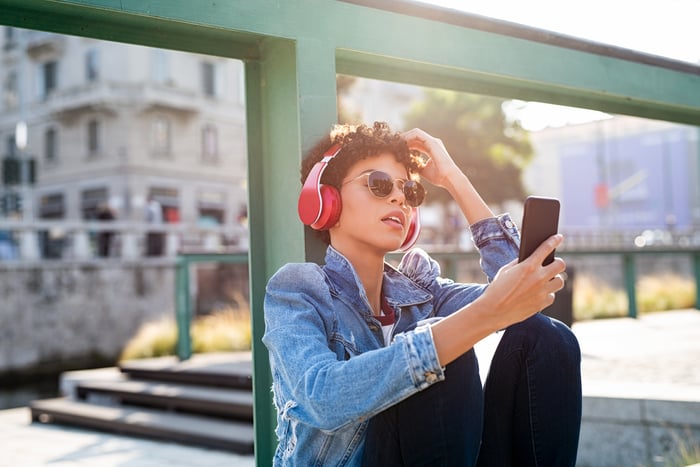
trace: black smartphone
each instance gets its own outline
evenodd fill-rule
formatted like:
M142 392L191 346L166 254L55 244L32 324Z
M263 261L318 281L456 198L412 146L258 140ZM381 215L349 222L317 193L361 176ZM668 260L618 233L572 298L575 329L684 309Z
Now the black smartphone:
M531 196L525 200L523 217L521 227L521 242L519 252L519 262L521 262L531 255L541 244L551 236L557 233L560 207L560 201L555 198ZM546 257L542 264L546 265L550 263L554 260L554 251Z

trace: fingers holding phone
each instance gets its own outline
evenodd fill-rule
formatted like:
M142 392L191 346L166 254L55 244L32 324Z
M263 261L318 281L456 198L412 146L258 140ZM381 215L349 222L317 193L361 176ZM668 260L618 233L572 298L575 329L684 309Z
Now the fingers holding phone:
M519 255L519 262L530 261L537 265L543 266L541 271L548 282L545 287L545 292L550 295L551 302L554 302L554 294L564 286L563 274L566 266L561 258L555 258L555 251L563 241L563 236L558 233L558 223L560 207L560 201L554 198L530 196L525 201L521 233L521 241Z
M521 225L521 240L519 254L519 262L523 262L535 252L547 240L558 233L558 223L560 207L560 201L554 198L529 196L525 201L523 219ZM542 265L550 264L554 259L555 250L551 249L542 260ZM561 239L557 242L561 243Z

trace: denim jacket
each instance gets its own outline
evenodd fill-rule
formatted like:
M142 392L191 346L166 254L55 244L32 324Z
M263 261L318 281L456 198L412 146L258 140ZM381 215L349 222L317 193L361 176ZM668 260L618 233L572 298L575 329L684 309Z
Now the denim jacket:
M264 306L266 328L263 341L269 351L273 383L273 398L277 413L276 435L279 441L274 460L275 466L353 466L361 463L366 424L372 416L443 379L444 375L437 356L429 322L452 313L478 297L486 286L478 284L460 284L441 277L438 263L420 249L411 250L404 256L397 269L385 263L382 289L387 301L395 311L396 321L391 345L385 346L380 323L373 315L366 294L351 264L338 251L328 246L325 266L309 263L286 264L268 282ZM481 267L490 281L498 270L517 256L519 237L516 227L507 214L478 222L471 227L474 242L481 255Z

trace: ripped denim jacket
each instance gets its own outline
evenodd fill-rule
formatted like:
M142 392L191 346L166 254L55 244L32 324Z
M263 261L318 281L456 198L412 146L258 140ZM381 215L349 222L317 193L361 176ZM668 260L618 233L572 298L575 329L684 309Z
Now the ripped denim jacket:
M311 263L287 264L268 281L264 306L266 330L262 340L268 349L273 380L273 398L277 411L276 433L279 441L274 460L276 466L352 466L360 464L367 421L374 415L444 378L437 356L430 327L418 322L449 315L478 297L486 286L481 284L460 284L441 277L438 264L421 249L410 250L396 269L386 263L384 268L383 293L397 315L392 344L385 346L379 321L373 317L366 294L351 264L338 252L329 245L324 267ZM517 257L519 238L517 229L508 214L483 220L471 226L475 245L480 250L482 268L489 281L502 266Z

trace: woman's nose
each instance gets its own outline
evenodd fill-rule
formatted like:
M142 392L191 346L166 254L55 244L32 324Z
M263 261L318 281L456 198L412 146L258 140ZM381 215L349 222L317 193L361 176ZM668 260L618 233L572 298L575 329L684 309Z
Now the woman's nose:
M394 181L392 191L390 196L390 200L393 204L394 202L402 205L406 205L406 199L402 184L400 184L398 179Z

